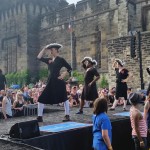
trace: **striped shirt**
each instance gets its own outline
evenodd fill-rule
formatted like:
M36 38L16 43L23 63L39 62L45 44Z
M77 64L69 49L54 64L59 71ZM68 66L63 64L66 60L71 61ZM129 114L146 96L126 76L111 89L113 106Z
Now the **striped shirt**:
M138 125L138 129L140 133L141 137L147 137L147 127L145 119L144 120L143 116L142 119L139 120ZM142 116L142 114L138 109L131 107L130 110L130 118L132 130L132 136L137 136L137 134L135 130L135 123L133 117L134 111L137 110L141 115Z

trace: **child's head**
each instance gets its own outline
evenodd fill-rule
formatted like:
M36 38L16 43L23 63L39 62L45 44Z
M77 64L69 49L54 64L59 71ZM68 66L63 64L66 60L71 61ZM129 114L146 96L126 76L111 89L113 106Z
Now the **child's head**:
M135 106L141 102L141 96L137 93L130 93L129 96L129 100L130 104Z
M107 100L104 98L97 98L94 103L93 113L97 115L104 112L107 112L108 107L107 104Z

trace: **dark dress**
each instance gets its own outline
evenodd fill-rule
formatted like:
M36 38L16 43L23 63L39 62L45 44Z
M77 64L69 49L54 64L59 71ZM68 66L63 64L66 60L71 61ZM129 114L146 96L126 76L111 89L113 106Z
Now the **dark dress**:
M0 91L5 89L6 79L4 75L2 74L0 74Z
M98 99L98 94L96 85L95 81L89 88L88 84L93 81L93 80L95 76L98 77L99 75L99 74L96 69L97 68L91 68L87 71L86 72L84 80L84 85L83 90L81 96L81 100L94 101L97 97Z
M47 84L44 90L40 96L39 97L38 102L45 104L57 104L63 102L64 102L68 99L67 97L66 84L64 80L61 80L57 78L60 76L60 71L62 67L65 67L70 74L72 70L70 66L66 61L65 59L58 56L57 56L53 62L49 63L49 61L52 59L48 58L42 58L40 59L41 61L46 63L48 66L49 72L50 70L50 75L49 75Z
M150 82L149 84L146 95L148 96L148 95L150 91ZM150 75L150 69L148 68L146 69L148 74Z
M19 111L21 110L15 110L15 112L13 116L16 117L24 116L24 110ZM24 104L22 103L17 102L16 107L14 108L19 108L23 107Z
M124 68L125 69L122 69L119 73L119 69L116 68L115 70L116 72L116 95L115 95L117 100L118 99L121 97L124 97L125 100L127 100L127 84L125 81L123 84L122 80L126 79L128 76L128 70Z

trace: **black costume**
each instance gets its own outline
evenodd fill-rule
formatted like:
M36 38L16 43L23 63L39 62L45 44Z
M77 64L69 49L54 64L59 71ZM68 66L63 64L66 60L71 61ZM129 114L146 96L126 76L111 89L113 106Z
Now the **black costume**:
M146 95L148 96L150 89L150 82L149 84ZM150 75L150 69L148 68L146 69L148 74Z
M2 74L0 74L0 91L5 89L6 79L4 75Z
M126 82L122 82L123 80L127 78L129 74L128 75L128 70L124 68L125 69L122 69L119 73L119 69L117 68L115 68L116 74L116 96L115 94L117 101L120 97L124 97L125 100L127 100L127 83Z
M99 75L99 74L96 69L97 68L93 68L93 67L88 70L87 68L84 80L84 85L83 90L81 96L81 100L92 101L94 101L97 97L98 99L98 94L96 85L95 81L91 86L87 85L92 82L95 76L98 77Z
M70 74L72 70L70 66L66 61L65 59L58 56L57 56L54 61L50 61L52 60L49 58L41 58L40 61L45 62L48 66L48 70L49 68L50 73L47 84L44 90L40 96L38 100L38 102L45 104L57 104L63 102L64 102L68 99L67 96L66 88L66 84L64 80L58 79L58 78L60 75L60 71L62 67L65 67Z
M15 114L12 116L17 117L24 116L24 110L23 109L21 110L15 110ZM15 109L16 108L20 108L23 107L24 103L17 102L16 105Z

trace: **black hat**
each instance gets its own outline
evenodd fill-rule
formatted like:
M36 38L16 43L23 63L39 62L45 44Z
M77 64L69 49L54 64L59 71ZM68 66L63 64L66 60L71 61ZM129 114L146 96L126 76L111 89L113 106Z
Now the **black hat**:
M47 49L56 48L58 49L64 47L60 44L56 43L50 43L52 44L48 44L46 47Z
M137 93L130 93L128 99L129 97L129 102L132 104L137 104L141 102L142 101L140 95Z

